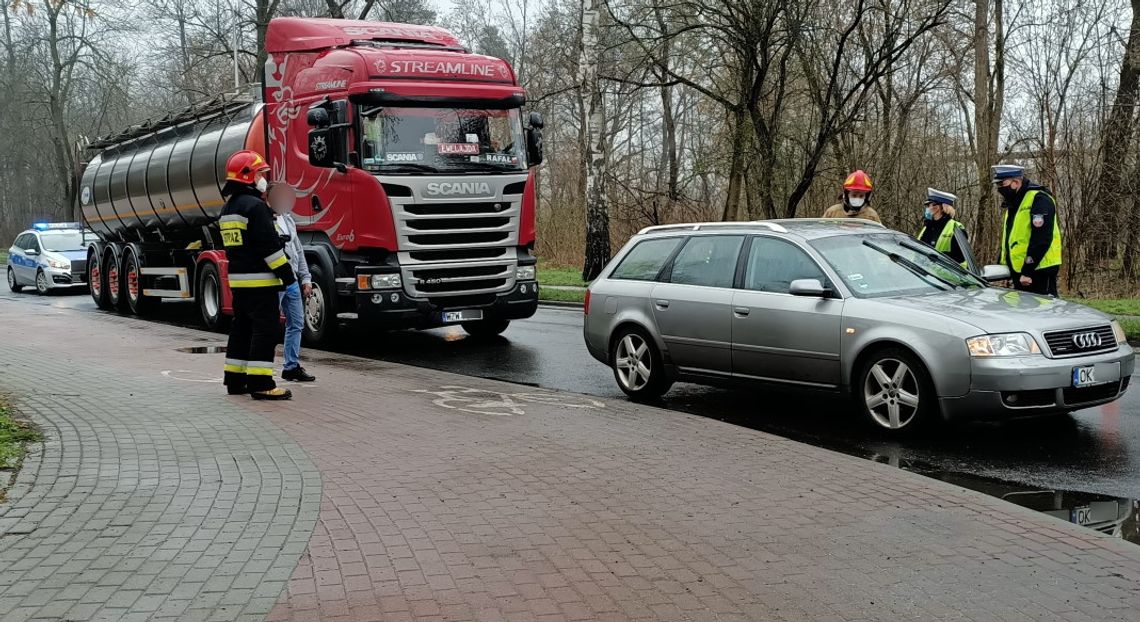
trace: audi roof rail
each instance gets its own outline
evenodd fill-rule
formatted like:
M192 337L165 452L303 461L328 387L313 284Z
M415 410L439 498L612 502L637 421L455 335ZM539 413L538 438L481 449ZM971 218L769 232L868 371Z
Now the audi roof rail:
M729 222L685 223L679 224L659 225L647 227L639 231L637 235L667 231L696 231L714 229L755 229L760 228L780 233L785 233L789 231L779 223L764 221L731 221Z

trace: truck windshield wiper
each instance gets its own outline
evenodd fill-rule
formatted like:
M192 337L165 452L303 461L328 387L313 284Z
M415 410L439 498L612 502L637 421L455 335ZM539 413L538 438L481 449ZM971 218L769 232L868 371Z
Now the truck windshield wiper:
M883 248L865 239L862 244L885 255L897 264L902 266L921 278L928 279L933 279L952 289L956 288L955 284L923 268L918 264L896 253Z
M462 168L469 170L494 171L499 172L521 172L521 169L517 169L517 165L505 164L497 164L485 162L468 162L463 164Z
M394 163L390 164L381 164L378 168L385 172L417 172L436 173L440 171L437 168L429 165L414 163Z

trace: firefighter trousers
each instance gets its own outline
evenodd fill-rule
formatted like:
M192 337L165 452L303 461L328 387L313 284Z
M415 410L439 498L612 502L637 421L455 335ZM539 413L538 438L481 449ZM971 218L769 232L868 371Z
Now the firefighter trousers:
M261 288L242 288L232 289L233 320L229 336L225 364L225 384L231 393L242 389L254 392L273 390L276 386L273 376L274 357L279 329L280 314L277 288L265 287Z

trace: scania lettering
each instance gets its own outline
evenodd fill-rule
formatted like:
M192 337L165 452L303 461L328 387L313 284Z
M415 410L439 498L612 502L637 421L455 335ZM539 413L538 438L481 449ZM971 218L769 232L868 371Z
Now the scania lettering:
M194 300L208 326L224 325L230 312L227 263L217 221L222 205L223 165L232 152L251 148L271 162L273 181L294 185L300 197L294 215L313 275L314 296L306 302L305 340L314 344L329 338L341 320L355 320L384 328L429 328L457 322L475 336L498 334L513 320L532 316L538 306L534 269L536 167L543 160L540 114L524 112L526 99L508 62L467 52L451 32L435 27L339 20L279 18L268 24L263 85L250 95L223 96L89 143L79 185L83 218L100 239L87 248L87 272L96 304L138 314L153 312L162 299Z

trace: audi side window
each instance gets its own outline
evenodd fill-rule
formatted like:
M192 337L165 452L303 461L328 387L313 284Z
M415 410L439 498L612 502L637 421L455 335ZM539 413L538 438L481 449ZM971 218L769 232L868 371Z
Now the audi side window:
M616 279L646 281L654 280L657 276L664 264L672 254L682 238L665 238L644 241L640 242L626 255L609 278Z
M774 238L758 236L753 238L748 259L744 287L749 290L776 293L790 293L790 285L792 281L800 279L816 279L826 286L829 282L817 263L801 249L786 241Z
M669 279L670 283L725 288L732 287L737 263L744 236L709 235L711 236L695 236L690 239L677 255L673 263Z

